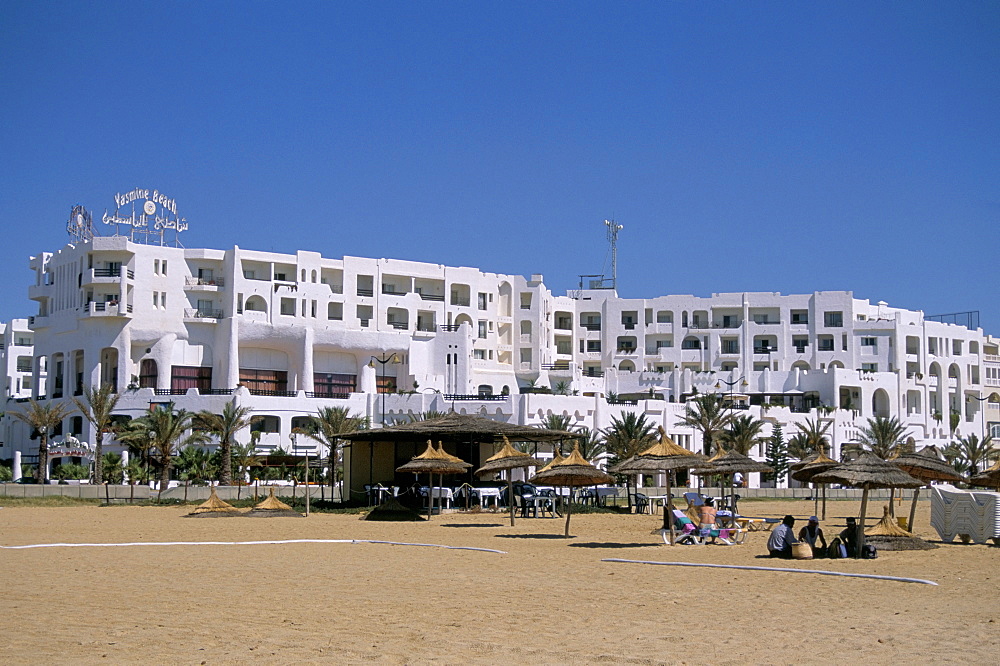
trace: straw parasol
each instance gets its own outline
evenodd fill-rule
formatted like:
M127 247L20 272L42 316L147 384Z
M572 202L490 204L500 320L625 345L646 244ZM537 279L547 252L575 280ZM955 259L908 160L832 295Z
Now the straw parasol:
M396 472L411 472L415 474L425 473L429 474L428 495L428 520L430 520L433 502L433 474L460 474L472 465L464 462L458 458L446 453L442 450L435 449L431 440L427 440L427 450L415 457L409 462L397 468Z
M269 495L266 499L254 506L252 510L245 515L253 517L303 517L303 515L293 509L287 504L276 498L274 494L274 489L272 486L269 490Z
M813 481L820 483L839 483L850 486L863 488L862 501L858 527L858 536L855 557L860 558L864 542L864 525L869 491L874 488L917 488L924 484L892 464L868 452L864 452L856 459L813 476Z
M531 480L531 484L543 482L556 486L569 487L582 487L614 482L613 477L595 467L579 453L579 444L575 442L573 451L563 460L551 464L546 470L537 472ZM569 537L569 530L572 502L567 502L565 537Z
M972 485L987 487L995 487L1000 493L1000 459L990 467L982 472L970 477L968 482Z
M670 439L661 425L658 429L661 441L633 458L622 463L615 468L615 472L625 474L663 472L667 474L666 500L664 504L663 525L661 529L669 532L669 544L673 545L675 535L674 522L671 515L672 503L671 495L673 476L678 469L691 469L704 466L708 460L706 456L684 449Z
M727 452L720 448L719 452L709 460L705 466L694 470L694 474L703 475L715 474L725 476L729 483L730 494L733 498L731 503L734 513L736 512L735 492L733 486L733 477L737 472L745 474L756 472L773 472L773 468L765 463L756 461L749 457L734 451Z
M541 467L543 463L527 454L514 449L507 437L503 436L504 445L499 452L487 459L484 465L474 472L478 476L482 476L500 471L509 471L515 469L533 467ZM513 499L512 476L508 473L507 478L508 495L510 507L510 518L511 526L515 526L515 509Z
M867 541L874 544L879 550L925 550L934 549L939 546L929 543L900 527L889 514L889 507L885 505L882 519L872 527L865 531L865 536Z
M913 452L900 455L888 461L925 484L933 482L960 482L966 480L943 460L935 446L927 446L919 452ZM914 489L909 518L907 525L910 531L913 532L919 488Z
M218 517L239 515L239 510L221 499L217 495L214 485L211 489L210 498L186 515L190 516L213 517Z
M820 473L839 465L840 463L826 456L824 452L818 451L790 466L792 478L803 483L812 482L813 477ZM821 519L826 520L826 484L819 484L813 483L814 489L818 485L821 489L823 497ZM817 494L816 501L817 509L813 510L818 512L819 498Z

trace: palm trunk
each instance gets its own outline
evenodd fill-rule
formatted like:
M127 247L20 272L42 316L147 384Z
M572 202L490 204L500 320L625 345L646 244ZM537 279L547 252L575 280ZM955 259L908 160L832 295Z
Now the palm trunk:
M161 467L160 483L157 499L158 503L162 496L163 491L168 488L170 479L170 459L169 455L161 457L162 469Z
M889 514L891 517L895 517L895 488L890 488L890 493Z
M868 495L869 490L867 486L863 486L862 502L857 529L856 547L855 558L861 560L865 536L864 532L865 526L865 521L867 509Z
M227 441L220 441L220 453L222 458L219 477L219 481L221 485L232 486L232 472L231 449L231 443Z
M914 531L913 527L915 519L916 510L917 506L917 500L919 493L920 487L914 489L909 518L907 525L907 530L912 533Z
M48 439L46 433L42 433L39 446L39 458L38 467L36 473L36 482L43 484L47 483L48 471Z
M100 484L104 482L103 475L103 462L102 458L103 454L103 431L99 428L95 438L95 448L94 481L96 484Z

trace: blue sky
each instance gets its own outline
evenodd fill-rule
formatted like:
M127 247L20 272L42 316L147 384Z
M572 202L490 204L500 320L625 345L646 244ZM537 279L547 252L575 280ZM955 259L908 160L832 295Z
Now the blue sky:
M175 199L191 227L181 237L187 247L227 247L410 259L519 274L541 273L556 294L576 286L578 275L609 271L603 219L613 217L624 227L619 239L619 294L626 297L742 291L853 290L857 296L934 314L979 309L984 330L1000 335L1000 271L996 258L1000 200L1000 2L799 3L557 2L48 2L8 0L0 5L0 215L6 238L0 249L6 288L0 294L0 318L34 315L36 305L27 299L27 256L63 246L70 207L79 202L101 215L116 194L137 187L160 189Z

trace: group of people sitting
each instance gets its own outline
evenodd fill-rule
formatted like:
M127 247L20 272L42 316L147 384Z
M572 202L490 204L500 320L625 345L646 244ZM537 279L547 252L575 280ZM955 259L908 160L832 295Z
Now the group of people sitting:
M856 545L857 533L856 519L852 517L847 518L847 527L828 544L817 516L811 516L796 538L793 529L796 519L790 515L786 515L780 524L772 530L767 545L770 556L789 559L793 558L793 545L806 542L811 548L813 558L827 557L836 558L853 556Z

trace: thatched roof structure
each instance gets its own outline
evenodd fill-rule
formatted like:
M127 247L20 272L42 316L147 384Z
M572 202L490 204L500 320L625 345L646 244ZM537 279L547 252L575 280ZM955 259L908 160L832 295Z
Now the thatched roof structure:
M487 459L483 465L474 473L478 476L514 469L532 467L542 467L544 463L523 452L514 449L507 437L503 436L504 445L499 452Z
M188 516L206 516L213 517L239 515L239 510L221 499L217 496L215 487L212 486L209 499L189 513Z
M578 446L574 446L573 451L567 457L560 461L552 463L547 469L537 472L530 481L534 483L566 487L582 487L614 482L614 477L595 467L580 454Z
M865 531L865 542L875 545L878 550L925 550L937 548L937 546L929 543L898 526L889 514L889 508L886 506L881 520L873 526Z
M545 471L549 469L554 465L566 459L560 453L556 453L552 460L548 462L545 466L536 471L539 472Z
M442 417L377 429L363 431L342 435L342 439L353 441L422 441L428 439L451 442L497 442L505 435L509 440L545 442L576 438L580 435L566 431L544 429L506 423L476 416L465 415L452 412Z
M415 457L409 462L397 468L396 472L403 472L437 474L458 474L469 468L471 464L462 461L456 457L434 447L432 441L428 439L426 451Z
M822 452L816 452L790 467L792 478L800 482L805 483L811 482L816 475L842 464L828 457Z
M269 490L269 495L266 499L254 506L252 510L245 515L252 517L304 517L303 515L275 497L273 486Z
M868 452L863 452L858 458L850 462L841 464L814 476L811 481L818 483L837 483L849 486L867 489L882 488L916 488L924 485L921 481L911 476L894 465Z
M756 461L749 457L733 451L714 456L703 466L692 471L698 475L706 475L717 474L726 475L738 473L773 472L773 468L765 463Z
M960 482L965 481L964 477L942 459L930 455L929 448L936 452L936 448L927 447L918 452L902 454L888 461L895 465L910 475L926 484L934 481L945 482Z
M989 468L980 473L974 475L969 478L969 483L972 485L995 488L1000 492L1000 459Z
M657 443L633 457L621 463L613 468L614 473L625 474L643 474L682 469L690 469L703 466L710 460L704 455L690 451L678 445L668 436L662 427L659 427L660 439Z

